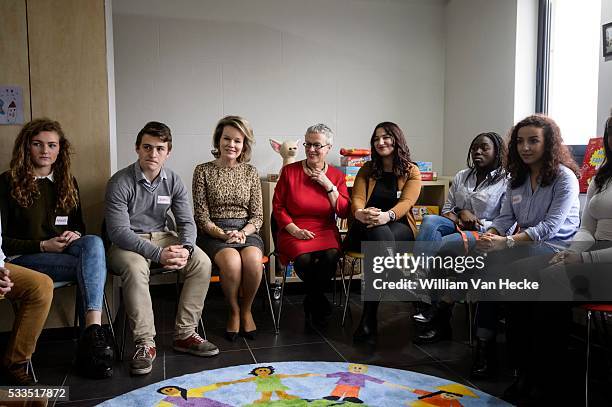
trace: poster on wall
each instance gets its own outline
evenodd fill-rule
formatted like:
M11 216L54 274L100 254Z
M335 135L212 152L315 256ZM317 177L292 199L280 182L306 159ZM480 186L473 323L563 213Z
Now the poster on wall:
M6 86L0 85L0 125L15 125L24 123L23 96L21 87L17 86Z

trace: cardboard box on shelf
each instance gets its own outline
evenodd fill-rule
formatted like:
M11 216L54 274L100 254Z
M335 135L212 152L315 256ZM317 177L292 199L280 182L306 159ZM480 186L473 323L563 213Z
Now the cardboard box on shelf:
M350 167L361 167L366 163L371 160L371 156L342 156L340 160L341 166Z
M433 181L437 180L437 172L433 171L434 172L421 172L421 180L424 181Z
M341 166L336 168L340 169L346 176L356 176L361 167L355 166Z

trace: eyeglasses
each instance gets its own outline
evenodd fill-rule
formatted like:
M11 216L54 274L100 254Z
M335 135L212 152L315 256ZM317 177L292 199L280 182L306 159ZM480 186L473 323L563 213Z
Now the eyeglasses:
M328 146L330 144L321 145L323 144L317 143L310 143L306 142L302 144L304 146L306 150L308 150L312 147L314 147L315 150L318 151L324 147Z

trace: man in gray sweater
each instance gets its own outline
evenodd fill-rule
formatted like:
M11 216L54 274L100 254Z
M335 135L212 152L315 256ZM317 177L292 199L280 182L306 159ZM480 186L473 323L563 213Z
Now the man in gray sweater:
M131 374L146 374L150 372L156 355L154 318L149 290L149 273L151 262L170 270L179 270L185 282L180 297L175 323L173 347L176 351L189 353L200 356L212 356L218 354L218 348L198 335L197 328L211 276L211 261L205 253L195 245L196 228L186 188L177 174L163 166L172 149L172 138L170 130L164 123L150 122L138 134L136 141L138 161L114 174L107 185L105 218L108 235L113 244L107 256L110 270L121 277L126 311L133 333L136 350L131 363ZM166 225L167 213L170 209L173 213L178 231L169 231Z

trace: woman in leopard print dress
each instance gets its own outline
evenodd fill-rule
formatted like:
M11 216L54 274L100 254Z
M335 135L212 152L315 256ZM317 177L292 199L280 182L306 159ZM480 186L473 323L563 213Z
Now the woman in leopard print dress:
M249 164L254 138L252 129L246 120L237 116L228 116L218 121L213 138L215 160L198 165L195 169L193 179L193 195L195 219L198 229L198 245L205 251L219 271L222 288L230 307L225 336L229 341L234 341L240 332L247 339L254 339L256 328L251 312L251 306L261 280L262 266L263 242L258 232L263 222L263 211L261 185L256 168Z

